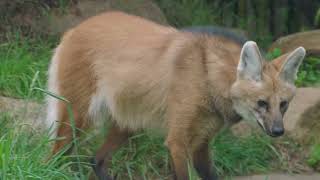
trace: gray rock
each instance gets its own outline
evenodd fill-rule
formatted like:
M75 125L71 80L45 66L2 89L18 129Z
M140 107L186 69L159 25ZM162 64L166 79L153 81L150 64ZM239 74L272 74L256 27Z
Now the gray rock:
M298 88L296 95L290 104L289 108L285 115L284 119L285 127L289 134L293 137L305 143L309 142L315 136L320 137L320 88Z
M291 51L298 47L303 46L307 51L307 55L320 55L320 30L312 30L314 31L309 31L297 33L286 36L280 38L271 45L270 51L271 51L275 48L280 48L282 53L286 53Z
M230 179L237 180L319 180L320 178L320 174L307 174L303 175L299 174L268 174L264 175L255 175L251 176L235 177Z
M7 113L12 116L18 121L21 121L21 123L31 125L31 127L38 128L42 129L45 125L44 120L46 112L45 111L45 107L44 105L37 102L35 102L27 100L17 99L5 97L0 97L0 113Z

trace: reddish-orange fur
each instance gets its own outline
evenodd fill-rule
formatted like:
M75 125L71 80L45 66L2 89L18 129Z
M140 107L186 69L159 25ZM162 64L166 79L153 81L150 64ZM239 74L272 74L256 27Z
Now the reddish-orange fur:
M110 12L89 19L66 33L62 39L59 46L57 79L58 93L70 101L73 108L77 128L84 129L88 126L90 121L95 121L95 115L100 112L99 108L107 108L112 117L112 127L105 143L98 152L94 160L94 169L99 178L108 178L105 167L108 167L108 161L114 151L120 147L134 131L142 129L159 129L166 137L166 145L170 151L174 166L176 179L183 180L188 178L188 159L192 162L201 177L205 179L216 179L209 159L208 144L211 138L224 126L238 122L240 118L233 108L232 97L242 97L256 102L257 97L264 96L270 96L274 93L291 98L294 92L280 81L278 75L281 70L282 59L274 63L263 62L263 69L264 85L258 88L252 82L241 80L237 86L238 91L230 91L237 80L237 67L242 46L232 40L221 36L212 36L179 31L173 28L159 25L135 16L131 16L120 12ZM53 150L53 155L72 140L72 134L66 109L62 102L59 102L58 127L57 136L66 136L65 140L57 141Z

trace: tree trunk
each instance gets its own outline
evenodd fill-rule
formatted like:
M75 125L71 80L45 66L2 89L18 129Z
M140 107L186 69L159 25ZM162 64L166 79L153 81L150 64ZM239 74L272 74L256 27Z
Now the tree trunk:
M246 6L247 14L247 29L249 37L250 38L255 39L256 35L256 25L257 27L256 19L257 21L254 8L252 0L247 0Z
M277 38L288 33L287 20L288 22L288 0L277 0L279 1L275 1L274 6L274 38Z

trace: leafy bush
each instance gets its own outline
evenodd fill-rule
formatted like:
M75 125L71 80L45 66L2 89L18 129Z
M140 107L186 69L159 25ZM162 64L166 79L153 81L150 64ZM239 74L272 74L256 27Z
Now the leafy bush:
M281 53L281 49L277 48L274 48L272 51L267 53L266 55L266 59L268 60L272 60L280 56L281 56L282 52Z
M307 162L310 166L314 167L318 165L319 165L320 159L320 144L315 144L312 148L308 159Z
M302 64L300 68L298 73L298 77L296 81L296 84L299 86L305 86L316 85L320 83L320 58L318 57L307 57Z
M300 87L307 86L316 85L320 83L320 57L306 57L299 69L296 82L296 85ZM271 60L278 57L282 55L281 49L277 48L274 49L266 54L266 58L269 60Z

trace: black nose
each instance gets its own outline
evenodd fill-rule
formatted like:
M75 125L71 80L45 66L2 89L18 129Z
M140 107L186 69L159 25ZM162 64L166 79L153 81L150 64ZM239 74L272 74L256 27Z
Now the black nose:
M272 135L276 137L279 136L280 136L284 134L284 128L282 127L277 126L273 126L271 130L272 131Z

